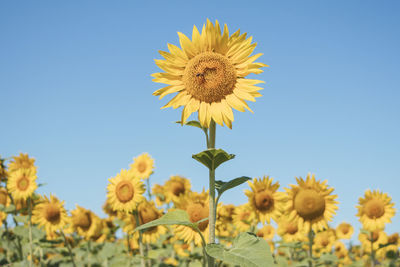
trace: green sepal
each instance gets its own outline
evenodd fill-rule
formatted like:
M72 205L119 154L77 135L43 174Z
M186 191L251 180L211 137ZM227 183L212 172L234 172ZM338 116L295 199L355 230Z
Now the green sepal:
M235 239L231 248L227 249L221 244L208 244L206 247L206 251L208 255L225 263L236 265L249 267L270 266L276 266L268 243L263 239L258 237L253 234L249 233L240 233Z
M197 154L192 155L192 159L193 158L201 163L207 167L211 170L215 170L218 166L225 162L234 158L236 156L233 154L229 154L225 151L222 149L216 149L212 148L203 151Z

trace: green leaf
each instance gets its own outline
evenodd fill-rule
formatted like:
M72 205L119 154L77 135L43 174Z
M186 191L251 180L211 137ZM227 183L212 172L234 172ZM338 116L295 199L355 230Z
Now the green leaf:
M14 216L15 220L20 223L28 223L28 216L18 215L20 216Z
M197 154L192 155L192 158L196 159L198 161L203 164L211 170L215 170L218 166L225 162L234 158L236 156L233 154L229 154L225 151L221 149L217 149L211 148L213 149L208 149Z
M15 212L15 206L12 204L10 204L10 205L4 208L3 211L6 213L11 213Z
M184 125L195 127L199 128L203 130L205 129L201 126L201 125L199 121L193 120L192 121L188 121L183 124ZM181 121L180 121L175 122L181 124Z
M215 182L215 186L219 196L223 194L222 193L230 189L240 185L251 179L251 178L246 176L242 176L231 180L227 182L221 181L219 180Z
M189 216L186 211L182 210L175 210L167 213L158 219L152 221L148 223L141 225L133 230L135 231L142 230L156 226L161 225L181 225L188 226L192 228L197 229L197 224L199 223L193 223L189 220Z
M227 249L223 246L219 244L207 244L206 249L207 254L214 258L218 259L226 263L239 265L245 267L273 266L275 266L273 257L272 256L269 245L264 239L256 237L254 234L248 233L240 233L235 239L231 248Z

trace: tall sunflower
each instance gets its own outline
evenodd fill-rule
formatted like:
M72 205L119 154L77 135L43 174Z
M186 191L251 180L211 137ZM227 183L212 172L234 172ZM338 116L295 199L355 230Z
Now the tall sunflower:
M148 153L144 153L133 159L133 163L129 165L131 166L130 167L134 176L139 178L142 179L148 179L153 172L154 168L154 161Z
M330 194L335 190L333 188L329 188L325 181L321 182L315 179L315 175L308 174L306 180L302 178L296 178L298 185L291 185L291 188L286 188L287 196L288 198L285 207L286 212L289 214L289 220L293 219L297 220L300 228L304 228L308 233L311 228L315 231L323 230L328 228L327 222L330 221L338 208L335 204L339 203L335 200L338 196Z
M7 190L11 193L12 197L16 200L24 199L25 200L32 195L37 188L36 180L37 178L35 169L17 169L10 173L7 184Z
M134 175L132 171L129 171L122 169L120 173L115 177L109 179L109 184L107 187L108 192L107 194L108 202L114 210L119 211L123 211L130 212L136 209L137 204L144 200L143 194L145 190L144 186L140 179Z
M256 85L264 81L244 78L250 74L258 74L263 72L260 68L268 65L254 62L263 54L259 53L251 56L257 44L252 42L252 37L247 38L247 33L240 34L240 29L230 36L226 24L222 33L218 21L214 24L208 20L200 33L197 28L193 26L192 40L182 33L178 32L181 48L168 44L169 52L159 51L164 58L163 60L155 60L156 65L165 72L152 74L155 82L169 85L156 91L152 94L161 98L169 94L178 93L175 97L170 100L163 108L171 107L176 108L184 106L181 120L183 124L193 112L198 112L198 117L202 126L208 128L212 119L221 126L225 124L231 129L234 118L232 108L242 111L251 110L244 100L255 101L255 97L262 96L259 92L262 88Z
M207 192L198 193L196 192L191 192L186 195L181 195L175 204L178 209L186 210L189 216L189 220L194 223L209 217L209 197ZM189 227L180 225L176 225L174 232L175 236L179 239L183 239L187 244L193 241L196 246L201 246L202 242L201 237L196 231ZM209 231L209 221L207 220L200 223L198 227L207 242L209 237L208 233Z
M48 239L53 239L56 235L56 231L61 230L69 223L69 219L66 211L64 207L64 201L61 201L53 195L50 195L50 199L46 196L42 197L40 201L34 208L32 214L32 222L39 225L39 226L44 228Z
M34 172L36 172L36 167L34 164L35 160L34 158L30 158L27 154L20 153L20 155L18 156L13 156L11 161L9 162L8 167L8 171L11 172L21 169L30 169Z
M378 229L384 229L386 223L390 223L392 218L395 214L394 203L391 202L391 197L386 193L380 192L379 190L375 190L371 192L371 190L366 190L364 198L360 197L359 200L359 206L357 206L358 211L357 215L360 221L365 229L370 231L374 231Z
M279 187L279 183L272 184L273 178L267 176L260 179L254 178L253 182L247 182L252 190L246 190L245 193L249 199L249 203L252 209L256 214L259 221L263 223L267 222L270 223L272 217L276 222L279 216L280 216L284 206L284 200L285 198L283 193L277 191Z

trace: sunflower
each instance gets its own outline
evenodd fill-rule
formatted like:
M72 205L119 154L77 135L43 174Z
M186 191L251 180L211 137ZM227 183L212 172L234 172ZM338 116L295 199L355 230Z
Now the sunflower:
M320 253L327 253L331 252L333 246L336 240L335 236L335 232L334 230L329 228L323 231L316 233L314 240L314 245L316 246L312 247L317 250Z
M4 163L5 161L5 160L1 158L1 155L0 158L0 181L6 180L5 179L7 176L6 168Z
M171 176L169 180L166 181L164 185L164 189L166 200L166 202L174 201L175 202L178 198L181 195L189 192L191 187L191 183L190 183L189 179L179 176Z
M2 187L0 187L0 204L4 206L5 207L7 207L10 203L11 201L7 191L6 188Z
M337 226L336 231L336 235L338 239L350 239L354 231L354 229L351 224L344 222L343 222Z
M333 245L334 249L334 252L336 256L340 259L342 259L348 256L348 251L345 245L342 241L335 241Z
M256 235L259 237L263 238L264 240L268 241L272 240L275 234L275 229L272 225L266 224L260 229L256 232Z
M146 200L142 202L141 202L138 208L139 220L140 224L142 225L157 219L161 217L162 215L162 210L158 210L155 206L154 202L153 201L149 202ZM166 227L162 225L161 225L153 227L149 228L148 228L142 231L142 237L143 243L155 243L162 234L163 236L166 232Z
M148 153L144 153L133 159L133 163L129 165L131 166L130 167L134 176L139 178L142 179L148 179L153 172L154 166L154 161L150 156Z
M76 209L71 211L71 225L73 230L77 232L81 236L83 236L87 240L99 235L101 231L102 226L100 218L91 211L77 205L76 204Z
M117 213L118 213L117 211L113 210L109 202L107 201L109 200L106 200L103 205L102 208L105 214L106 213L111 219L115 219L113 218L117 217Z
M60 202L60 200L53 195L50 195L50 199L46 196L42 197L40 202L34 207L32 214L32 222L39 225L40 227L44 227L48 239L54 239L56 236L56 231L61 230L69 223L69 219L66 211L64 207L64 201Z
M165 204L166 202L165 191L163 186L158 184L155 184L152 189L152 195L155 196L155 202L157 206L161 206Z
M243 232L247 231L253 226L257 224L257 220L256 219L255 214L252 210L249 203L246 203L235 208L234 213L232 216L233 222L234 225L239 232Z
M285 197L283 193L277 191L279 187L279 183L272 184L273 178L267 176L260 179L254 178L253 182L248 182L249 186L251 187L252 191L246 189L245 193L248 197L251 208L256 213L258 221L263 223L267 222L270 223L271 218L277 221L278 217L280 216L284 206L284 201Z
M133 172L122 169L120 173L115 177L109 179L109 184L107 187L108 192L107 195L107 200L111 206L113 210L130 212L136 209L137 204L144 200L143 193L146 191L143 184L138 177L134 176Z
M37 188L36 180L37 178L35 169L18 169L10 173L9 178L7 184L7 188L10 193L15 200L26 199L32 196L32 195Z
M364 252L369 253L371 252L371 241L372 243L372 247L375 251L376 250L380 248L380 245L384 245L388 243L388 237L386 233L382 230L378 229L376 230L369 232L371 233L361 232L358 237Z
M198 117L202 126L208 128L212 119L221 126L225 124L231 129L234 118L232 108L242 111L251 110L244 100L253 101L262 95L257 91L263 89L256 85L264 81L244 78L250 73L258 74L264 72L259 68L268 66L262 63L253 62L262 55L261 53L250 56L256 47L256 43L252 43L252 37L247 38L247 33L240 34L240 30L229 36L228 28L225 24L222 35L218 20L214 24L208 20L203 26L201 35L195 25L193 29L192 40L182 33L178 33L182 49L168 43L169 52L159 51L164 58L163 60L155 60L156 65L165 72L152 74L154 82L163 83L169 85L154 92L153 95L161 97L160 99L169 94L179 93L162 108L172 107L177 108L184 105L180 122L184 123L192 113L198 111Z
M312 228L315 231L323 230L328 228L327 222L330 221L338 208L336 205L339 202L335 201L338 195L331 195L334 189L327 186L325 181L322 182L316 181L314 173L313 175L308 174L306 180L302 178L296 178L298 185L291 185L291 188L286 188L286 190L288 197L285 208L286 211L289 215L289 220L297 220L300 229L304 227L308 233Z
M388 194L380 192L379 190L375 190L371 192L371 190L366 190L364 198L359 197L359 202L358 211L357 215L364 228L369 231L373 231L379 229L383 230L386 223L391 223L391 218L395 215L394 203L391 202L391 197L388 196Z
M278 227L277 231L278 235L282 237L282 239L286 242L305 241L306 239L307 232L303 228L299 228L297 221L291 220L290 221L288 215L284 215L279 218L278 223Z
M193 223L197 222L203 219L208 218L209 214L209 198L208 193L203 191L202 193L190 192L186 195L181 195L175 204L178 209L186 210L189 216L189 220ZM174 233L178 239L183 239L187 244L193 241L196 246L202 246L202 241L201 236L196 231L189 227L180 225L176 225L178 226L174 226ZM209 222L210 221L206 220L200 223L199 223L198 227L207 242L209 237L208 233L209 229Z
M21 154L18 156L13 156L11 161L9 162L8 167L9 172L12 172L21 169L29 169L36 173L36 166L34 165L35 159L33 158L29 158L28 154L19 153Z
M192 250L192 249L189 244L185 243L181 243L176 241L174 242L173 243L173 248L176 253L179 257L187 258L189 257Z

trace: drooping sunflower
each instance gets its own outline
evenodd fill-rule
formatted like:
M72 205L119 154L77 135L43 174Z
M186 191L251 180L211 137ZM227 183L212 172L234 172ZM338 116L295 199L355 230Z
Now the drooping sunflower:
M358 211L357 215L365 230L373 231L379 229L383 230L385 228L385 224L391 222L391 218L395 215L394 203L391 202L391 197L386 193L380 192L379 190L375 190L371 192L371 190L366 190L364 198L360 197L359 200L359 206L357 206Z
M139 178L134 175L132 171L129 171L122 169L120 173L116 175L116 177L109 179L109 184L107 187L108 192L107 195L107 200L111 206L113 210L120 211L130 212L136 209L136 207L140 202L144 200L143 192L145 192L145 188L143 184Z
M306 180L302 178L296 178L298 185L291 185L291 188L286 188L286 190L288 197L285 207L286 212L289 214L289 220L297 220L300 228L305 228L305 231L309 232L311 228L315 231L323 230L328 228L328 221L330 221L338 208L336 199L338 195L332 195L334 188L329 188L325 181L321 182L315 179L315 175L308 174Z
M281 192L277 192L279 187L279 183L272 184L273 178L266 176L261 179L254 178L253 182L248 181L248 183L252 190L246 190L245 193L248 197L249 203L252 209L256 213L258 221L262 223L268 222L266 223L270 224L271 218L276 221L282 213L284 206L285 195Z
M9 162L8 167L8 171L11 172L21 169L30 169L34 172L36 173L36 167L34 164L35 160L34 158L30 158L27 154L20 153L20 155L18 156L13 156L11 161Z
M169 94L179 93L162 108L172 107L177 108L184 105L181 121L185 122L191 114L198 111L198 117L202 126L208 128L212 119L221 126L225 124L231 129L234 118L232 108L242 111L251 110L244 100L255 101L255 97L262 96L259 92L262 88L256 85L264 81L244 78L250 74L258 74L264 72L260 68L268 65L254 62L263 54L259 53L251 56L257 44L252 42L252 37L247 38L247 33L241 34L239 30L230 36L226 24L222 33L218 21L214 24L208 20L200 33L197 28L193 26L192 40L182 33L178 33L180 41L181 48L168 44L169 52L159 51L164 58L163 60L155 60L156 65L165 72L152 74L155 82L169 85L156 91L152 94L161 98Z
M71 211L71 223L72 229L87 240L99 235L101 231L102 225L101 219L91 211L84 208L76 204L76 209Z
M111 220L112 220L117 217L117 214L118 212L114 210L113 209L108 201L109 200L106 200L103 205L102 208L104 212L105 213L109 216Z
M164 185L164 189L166 200L166 202L174 201L175 202L178 198L181 195L189 192L191 187L191 183L190 183L189 179L179 176L171 176L169 180L166 181Z
M267 241L268 241L272 240L275 234L275 229L272 225L268 224L266 224L260 229L256 232L256 234L257 236L262 238Z
M209 199L208 192L201 192L203 193L191 192L185 195L181 195L175 204L178 209L186 210L189 216L189 220L194 223L209 217ZM174 226L174 233L176 238L184 240L188 244L193 241L196 246L202 246L202 241L201 236L196 231L189 227L180 225L176 225L178 226ZM209 221L205 220L199 224L198 228L202 233L207 243L209 239Z
M130 167L134 176L139 178L142 179L148 179L153 172L154 168L154 161L148 153L144 153L133 159L133 163L129 165L131 166Z
M58 198L53 195L50 195L50 199L46 196L42 197L39 203L35 205L32 214L32 222L39 225L39 226L44 228L48 239L52 239L56 237L56 231L61 230L69 223L69 219L66 211L64 207L64 201L61 202Z
M289 219L288 215L284 215L279 218L278 223L278 227L277 232L279 236L281 236L284 241L287 242L305 241L306 239L307 232L303 228L299 228L299 226L296 220L289 220Z
M244 232L248 231L251 227L257 224L257 220L255 216L255 214L252 210L249 203L246 203L235 208L233 215L232 214L233 222L234 226L237 228L238 232Z
M10 173L7 184L7 188L10 193L15 200L19 200L21 199L25 200L31 196L37 188L36 180L37 178L36 174L36 170L32 169L18 169Z
M336 231L336 235L338 239L350 239L354 231L354 229L352 225L348 223L344 222L343 222L337 226Z
M140 225L150 222L159 218L162 216L162 210L158 210L155 206L154 202L152 201L150 202L146 200L142 202L141 202L138 208L139 219ZM161 225L157 226L156 226L143 230L142 235L142 239L144 243L155 243L160 236L166 233L167 230L165 226Z

